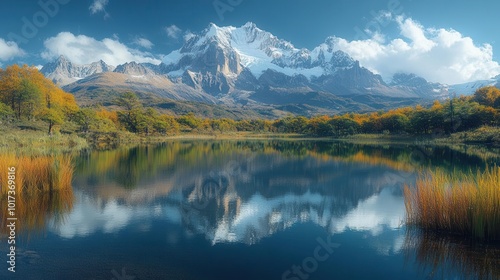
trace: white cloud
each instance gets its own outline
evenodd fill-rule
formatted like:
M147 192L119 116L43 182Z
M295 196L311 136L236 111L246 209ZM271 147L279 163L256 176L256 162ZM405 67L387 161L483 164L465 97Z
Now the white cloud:
M189 31L186 31L184 35L183 36L184 41L186 42L190 40L192 38L196 36L195 34Z
M10 41L5 41L4 39L0 38L0 61L6 61L18 56L22 56L25 54L23 50L17 45L17 43Z
M371 197L359 203L356 208L352 209L343 217L332 219L332 223L329 230L333 233L342 233L349 229L359 231L368 231L374 236L381 234L385 228L388 228L394 230L400 227L401 223L404 219L405 215L405 208L402 196L393 195L390 188L384 188L380 194Z
M116 200L111 200L103 203L102 207L96 207L94 199L80 192L75 192L75 199L77 202L72 210L68 215L68 219L60 222L55 219L49 220L49 230L64 238L85 237L97 232L112 233L116 233L128 225L131 220L140 219L145 221L152 216L151 210L139 206L135 207L129 207L121 205Z
M44 43L46 49L42 53L42 58L49 60L56 58L62 54L72 62L80 64L87 64L101 59L107 63L114 66L132 61L139 62L146 62L155 64L159 64L161 61L155 58L152 54L134 49L128 47L119 41L115 39L106 38L100 41L88 36L81 35L76 36L69 32L60 32L57 36L47 39Z
M359 60L361 65L383 76L385 80L390 80L393 75L399 72L414 73L425 78L430 81L452 84L460 83L482 79L487 79L500 74L500 65L493 58L493 48L490 44L477 45L472 38L465 36L453 29L442 29L426 28L413 19L400 16L391 20L398 25L400 37L387 41L386 36L377 33L372 34L372 39L351 41L336 37L336 48L342 50L351 55L354 59Z
M164 28L164 29L168 36L169 37L172 39L178 39L182 31L180 28L175 25L171 25Z
M134 40L134 44L135 44L142 47L147 49L151 49L154 45L152 42L145 38L141 38L139 37Z
M109 15L106 10L105 8L107 5L109 1L110 0L94 0L94 1L89 8L91 14L96 14L101 12L104 13L105 18L109 17Z
M418 51L426 52L430 50L437 45L431 40L427 38L425 34L425 30L423 26L409 18L405 19L401 15L396 19L401 31L401 35L411 40L414 49Z

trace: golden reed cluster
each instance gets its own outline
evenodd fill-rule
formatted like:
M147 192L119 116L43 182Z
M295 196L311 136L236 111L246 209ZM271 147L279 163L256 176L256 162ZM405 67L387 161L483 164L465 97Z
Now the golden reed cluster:
M55 156L26 156L4 155L0 155L0 183L7 182L8 173L7 172L8 168L14 166L16 169L16 193L22 193L45 192L59 190L63 190L71 188L71 184L73 175L73 171L72 157L63 155ZM8 188L2 187L0 197L5 196Z
M414 187L406 186L404 190L405 204L407 212L407 224L415 225L422 229L431 231L462 235L485 241L500 240L500 167L487 167L485 171L469 172L467 174L447 173L439 170L420 175Z

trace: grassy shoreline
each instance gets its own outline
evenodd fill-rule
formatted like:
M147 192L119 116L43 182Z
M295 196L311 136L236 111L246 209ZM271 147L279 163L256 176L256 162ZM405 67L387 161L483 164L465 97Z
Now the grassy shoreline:
M398 135L376 134L358 134L338 139L339 140L347 141L352 143L365 144L370 144L374 143L379 144L392 144L396 143L405 144L420 144L443 145L469 144L472 145L488 145L494 147L500 147L500 127L483 127L470 131L455 133L448 135L416 135L406 134Z
M160 143L173 140L230 140L234 139L257 140L318 140L341 141L357 144L370 144L383 145L400 144L446 145L486 145L494 147L500 147L500 128L484 127L471 131L436 137L432 135L416 135L403 134L399 135L381 134L357 134L340 138L326 137L316 137L302 134L258 132L232 132L222 133L218 132L196 133L182 133L174 135L159 135L145 136L122 131L110 132L96 132L84 133L69 132L63 133L59 132L49 136L45 131L36 127L24 127L19 125L0 127L0 153L33 154L39 154L43 155L67 153L89 148L104 149L111 149L122 145L139 144L149 144Z
M59 134L49 135L45 132L39 131L15 129L5 130L0 129L0 133L2 136L0 138L0 154L5 154L10 153L28 155L46 155L67 153L84 149L89 147L87 140L75 134Z

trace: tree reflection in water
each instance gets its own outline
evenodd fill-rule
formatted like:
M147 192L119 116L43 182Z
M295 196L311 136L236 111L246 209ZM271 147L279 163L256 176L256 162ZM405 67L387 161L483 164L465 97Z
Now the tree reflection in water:
M426 279L446 279L450 276L446 273L456 272L460 272L464 279L493 279L500 279L500 244L475 244L462 238L436 233L423 232L414 228L408 228L404 246L404 250L407 261L415 261L420 267L423 273L427 273Z
M52 219L54 222L54 227L64 222L66 214L72 211L74 200L73 189L70 187L63 190L41 193L37 193L18 195L16 201L16 206L15 217L17 218L16 229L19 234L27 233L28 237L32 234L42 232L45 230L48 219ZM0 211L1 228L0 233L6 234L9 229L3 224L7 222L7 211ZM0 201L0 209L7 209L8 199L3 197Z

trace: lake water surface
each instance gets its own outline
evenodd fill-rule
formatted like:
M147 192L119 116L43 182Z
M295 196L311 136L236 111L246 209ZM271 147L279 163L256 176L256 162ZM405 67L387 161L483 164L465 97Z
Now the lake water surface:
M340 142L290 141L176 141L159 145L125 148L109 151L89 151L76 155L72 194L68 195L53 195L41 200L51 205L45 212L34 206L31 213L19 221L25 223L18 237L16 274L8 273L6 261L2 261L0 279L215 279L277 279L301 280L310 279L495 279L500 276L500 252L497 246L476 246L464 240L431 236L408 230L404 225L405 211L402 189L405 184L414 184L419 171L428 169L463 170L482 168L500 163L498 151L483 149L453 149L411 145L387 146L354 145ZM1 260L6 260L6 239L4 234L0 242Z

